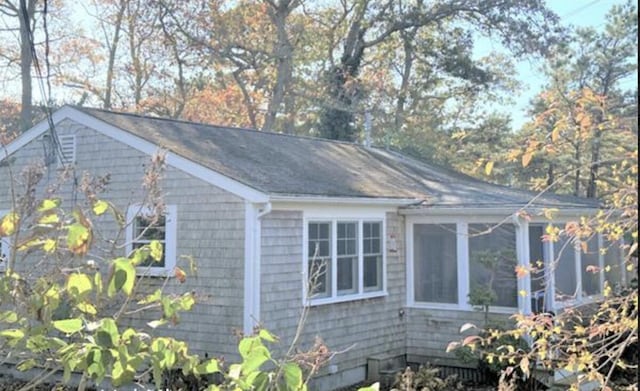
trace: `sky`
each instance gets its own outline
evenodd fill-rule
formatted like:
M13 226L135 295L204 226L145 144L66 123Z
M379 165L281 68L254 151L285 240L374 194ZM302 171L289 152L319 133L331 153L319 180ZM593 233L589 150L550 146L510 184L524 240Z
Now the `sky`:
M604 29L606 15L613 5L625 4L626 0L547 0L547 5L560 16L562 24L566 26L585 27L593 27L597 29ZM527 60L516 63L517 78L521 82L523 87L520 94L513 97L515 101L512 106L504 107L501 111L510 112L512 116L512 129L518 129L530 119L526 114L529 103L542 89L544 81L542 74L537 70L541 63ZM477 48L478 52L496 50L500 50L492 47L491 43L485 42L484 46ZM628 80L629 85L637 85L637 74L633 80Z

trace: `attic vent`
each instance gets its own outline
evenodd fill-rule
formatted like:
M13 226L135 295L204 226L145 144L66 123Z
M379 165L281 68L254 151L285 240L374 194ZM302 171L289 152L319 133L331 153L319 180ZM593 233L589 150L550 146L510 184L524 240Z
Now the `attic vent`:
M61 155L59 158L61 164L71 164L75 163L76 157L76 142L75 135L59 135L58 139L60 143L60 151Z

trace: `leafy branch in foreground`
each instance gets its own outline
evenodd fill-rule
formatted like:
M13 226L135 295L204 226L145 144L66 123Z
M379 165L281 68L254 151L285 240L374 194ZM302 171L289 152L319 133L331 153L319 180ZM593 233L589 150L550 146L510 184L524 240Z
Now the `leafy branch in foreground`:
M275 360L266 345L277 342L277 338L265 330L257 330L256 335L242 337L239 343L240 362L227 364L215 358L202 358L190 351L187 342L161 335L163 325L180 323L180 314L192 309L198 298L196 293L168 294L164 289L171 277L166 276L157 289L144 272L145 268L163 259L163 246L158 240L153 240L123 256L122 232L130 224L113 204L100 198L102 180L85 180L82 187L87 201L84 205L73 205L67 212L66 204L51 191L45 199L39 201L34 197L43 168L31 167L26 169L20 182L27 185L15 199L12 210L0 216L0 239L9 245L5 270L0 279L0 347L5 358L2 363L15 364L19 371L42 368L41 374L30 380L22 389L32 389L62 371L62 383L79 382L78 389L83 390L90 384L99 384L105 381L113 387L134 383L154 383L157 388L179 389L177 384L171 384L170 374L178 372L185 378L190 377L211 390L244 390L255 389L304 390L309 379L318 369L303 371L304 362L292 359ZM163 157L155 157L145 178L145 188L149 191L145 201L156 216L149 220L158 222L164 212L158 185L163 164ZM147 311L154 319L141 326L125 326L130 318ZM100 247L97 238L110 231L116 239L100 241L111 245ZM174 271L177 280L184 283L186 272L177 267ZM111 230L105 228L110 222L116 228Z

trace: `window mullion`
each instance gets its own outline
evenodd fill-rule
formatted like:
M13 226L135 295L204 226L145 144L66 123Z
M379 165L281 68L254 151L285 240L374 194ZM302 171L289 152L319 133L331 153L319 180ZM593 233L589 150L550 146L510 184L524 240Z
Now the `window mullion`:
M456 224L457 238L456 244L457 248L458 280L458 304L461 308L470 309L467 299L468 297L470 284L469 267L469 247L468 224L461 222Z
M338 296L337 291L337 275L338 271L337 258L337 220L333 220L331 223L332 227L331 232L331 278L331 294L330 296L334 298Z
M555 250L553 241L548 241L543 248L546 250L546 254L544 254L544 262L545 288L545 296L547 296L545 300L548 304L547 304L545 309L549 311L555 311L556 306L555 303L555 292L556 288L555 283L555 269L557 265L555 257Z
M574 253L576 281L575 294L576 292L576 300L581 301L583 297L582 292L582 270L581 255L582 251L581 247L580 242L576 242L573 247Z
M358 286L357 290L358 294L364 293L364 240L363 221L359 219L357 223L356 240L358 264L357 271L358 269Z
M602 251L601 251L604 247L604 240L602 234L597 233L597 249L598 253L599 287L599 293L602 293L604 289L604 283L605 279L604 272L605 274L604 267L605 269L604 255Z

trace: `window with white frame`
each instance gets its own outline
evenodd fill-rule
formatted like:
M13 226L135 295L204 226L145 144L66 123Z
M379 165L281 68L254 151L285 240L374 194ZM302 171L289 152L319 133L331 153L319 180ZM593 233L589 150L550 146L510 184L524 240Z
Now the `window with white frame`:
M564 234L560 235L557 241L551 242L544 242L545 224L531 224L529 228L529 242L530 264L535 267L531 280L531 290L536 297L544 296L539 292L549 291L550 287L549 281L553 281L553 302L561 306L566 302L576 302L592 296L601 294L606 280L613 287L618 284L622 283L621 270L623 270L623 260L619 243L606 241L600 234L595 234L585 240L577 240ZM540 268L540 258L548 270L545 274ZM548 295L543 295L548 299Z
M495 297L493 309L511 310L518 306L518 283L514 268L519 262L517 248L518 227L514 224L480 223L470 223L443 219L441 223L434 219L418 218L409 222L408 235L410 264L408 268L408 278L410 282L408 303L426 307L472 310L469 296L491 291Z
M476 292L489 291L495 295L494 306L513 308L517 307L517 278L515 272L515 268L518 262L516 254L516 227L512 224L468 224L469 236L469 261L470 293L472 297Z
M148 208L137 205L129 207L127 214L127 220L129 222L126 233L127 244L126 249L128 254L136 249L150 244L153 240L159 242L163 247L163 251L162 258L158 261L149 257L146 261L138 265L139 272L154 276L155 275L162 276L167 275L174 269L176 262L177 209L175 205L166 205L164 214L160 216L153 216Z
M457 237L455 224L415 224L413 233L414 253L414 293L415 301L421 302L458 304L458 298Z
M309 219L306 224L307 251L306 256L306 265L307 294L312 304L352 300L377 296L384 293L384 271L383 220L359 219Z

